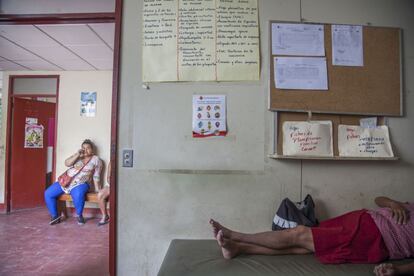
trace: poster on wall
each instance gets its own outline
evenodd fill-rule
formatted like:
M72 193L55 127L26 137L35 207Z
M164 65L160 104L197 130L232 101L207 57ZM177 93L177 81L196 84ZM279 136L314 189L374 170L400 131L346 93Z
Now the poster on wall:
M388 127L386 126L379 126L375 128L367 128L359 126L349 125L338 125L338 142L339 154L340 156L355 157L394 157L390 141Z
M142 49L142 78L144 82L191 81L243 81L260 80L260 39L258 9L257 0L199 0L195 1L181 0L143 0Z
M25 131L24 149L25 148L43 148L44 127L41 125L37 125L37 118L35 121L36 123L32 123L33 121L29 120L34 118L26 118Z
M81 92L81 98L80 113L81 117L95 117L96 115L96 106L97 96L97 92Z
M333 156L332 127L332 121L311 121L307 122L303 121L287 121L283 123L283 155L290 156Z
M226 111L226 97L223 95L193 95L193 112L192 125L193 137L198 138L213 136L224 136L227 134Z

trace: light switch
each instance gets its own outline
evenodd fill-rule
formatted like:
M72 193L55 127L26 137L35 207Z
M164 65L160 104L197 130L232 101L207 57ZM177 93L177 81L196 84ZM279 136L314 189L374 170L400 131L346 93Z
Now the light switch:
M133 150L131 149L124 149L122 152L122 166L125 167L133 167Z

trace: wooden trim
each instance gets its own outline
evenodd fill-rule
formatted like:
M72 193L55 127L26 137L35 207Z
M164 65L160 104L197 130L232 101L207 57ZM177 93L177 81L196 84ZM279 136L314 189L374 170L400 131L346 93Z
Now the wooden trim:
M55 98L56 96L57 95L47 94L18 94L11 96L15 98L22 97L26 97L35 98L39 97L46 98Z
M0 24L6 25L7 24L17 25L20 24L75 24L98 23L109 23L115 21L115 13L66 13L64 14L4 14L0 15Z
M118 101L120 65L121 34L122 32L122 8L123 0L116 0L115 13L115 28L114 49L113 72L112 104L111 119L111 139L110 160L111 164L110 195L110 200L111 204L110 213L111 220L109 234L109 272L111 276L116 276L117 274L117 230L117 183L117 148L118 142L117 138L118 132Z
M9 213L11 209L11 192L10 173L11 165L10 167L11 155L11 140L12 108L14 80L14 76L9 76L8 98L7 111L7 118L6 135L6 139L5 162L5 201L6 213Z

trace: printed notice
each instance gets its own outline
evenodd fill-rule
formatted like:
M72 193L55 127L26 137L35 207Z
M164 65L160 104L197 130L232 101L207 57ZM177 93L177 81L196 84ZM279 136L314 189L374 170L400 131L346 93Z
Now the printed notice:
M331 25L332 39L332 61L333 65L350 66L363 66L363 33L362 26L346 25Z
M43 148L43 142L44 128L42 125L32 124L26 124L25 127L25 133L24 148Z
M193 95L193 117L192 121L193 137L198 138L213 136L224 136L227 134L226 123L226 99L224 95Z
M257 8L257 0L144 0L143 19L143 82L183 81L224 81L259 80L260 67L258 13Z
M274 57L274 79L276 88L283 89L293 89L316 90L327 90L328 86L327 75L326 58L322 57Z
M272 23L272 55L287 55L310 56L325 56L324 39L324 26L317 24L300 24L278 23Z
M307 122L287 121L283 123L283 155L294 156L333 156L332 129L332 121L313 121Z
M389 137L388 126L380 126L376 128L364 128L359 126L349 125L338 125L338 142L339 154L340 156L355 157L394 157Z

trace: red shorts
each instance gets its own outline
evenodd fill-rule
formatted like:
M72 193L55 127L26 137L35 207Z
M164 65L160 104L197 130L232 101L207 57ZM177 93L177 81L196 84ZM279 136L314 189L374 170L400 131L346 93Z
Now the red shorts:
M312 228L312 232L315 249L315 256L323 263L376 263L387 259L389 255L381 235L375 223L369 214L364 210L359 210L348 213L338 217L321 222L319 226Z

